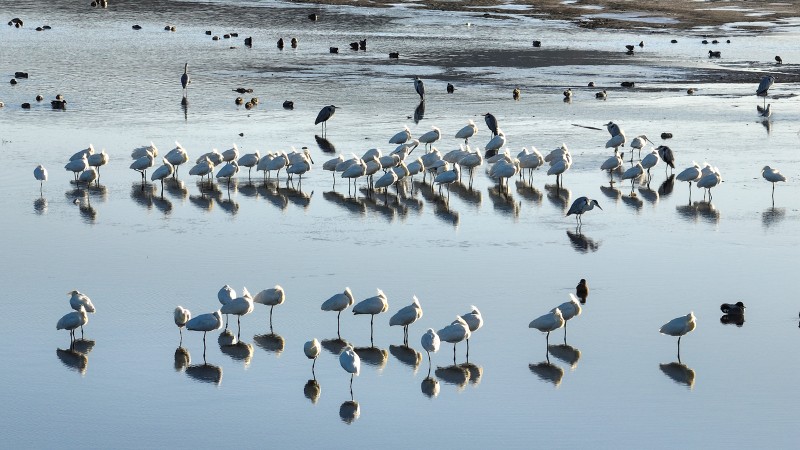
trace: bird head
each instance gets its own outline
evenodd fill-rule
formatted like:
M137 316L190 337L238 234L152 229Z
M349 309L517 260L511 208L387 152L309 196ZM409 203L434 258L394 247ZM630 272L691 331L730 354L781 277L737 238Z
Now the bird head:
M80 292L76 290L72 290L67 293L67 295L71 296L74 295L78 295L79 293Z
M591 203L592 204L602 210L603 209L599 204L597 200L592 200Z

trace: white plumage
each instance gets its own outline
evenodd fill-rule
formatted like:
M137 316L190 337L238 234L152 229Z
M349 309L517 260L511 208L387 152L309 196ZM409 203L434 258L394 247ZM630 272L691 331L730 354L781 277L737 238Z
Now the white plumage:
M85 309L85 311L91 313L95 313L96 311L95 307L92 302L90 298L84 294L76 290L72 290L66 294L70 296L69 302L72 309L79 311L81 307Z
M390 137L389 143L394 144L403 144L407 142L407 141L411 139L411 132L408 126L404 126L404 129L400 132L396 133L391 139Z
M477 127L473 120L470 119L467 125L458 131L455 135L455 139L464 139L466 144L468 141L468 139L478 133Z

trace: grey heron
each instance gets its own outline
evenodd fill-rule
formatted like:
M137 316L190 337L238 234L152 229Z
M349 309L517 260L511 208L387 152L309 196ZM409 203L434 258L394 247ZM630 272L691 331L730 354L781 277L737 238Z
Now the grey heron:
M498 123L496 118L493 114L489 113L485 113L487 114L484 114L485 122L487 126L490 130L492 132L492 136L497 136L498 134Z
M186 94L186 90L189 83L191 82L189 77L188 70L188 63L189 62L185 63L184 72L181 77L181 81L182 87L184 91L184 97Z
M757 96L764 97L764 103L766 102L766 98L768 94L768 91L776 81L776 77L769 75L762 77L758 86L756 93Z
M580 225L582 222L581 216L586 212L592 210L596 206L602 210L597 200L590 199L585 196L583 196L576 199L572 204L566 214L566 216L572 215L576 215L576 224Z
M418 77L416 75L413 80L414 80L414 86L415 90L418 94L420 97L421 101L425 101L425 90L423 81Z
M315 125L322 123L322 128L323 134L326 130L327 126L326 122L335 114L337 107L334 105L330 105L324 107L319 113L315 121Z

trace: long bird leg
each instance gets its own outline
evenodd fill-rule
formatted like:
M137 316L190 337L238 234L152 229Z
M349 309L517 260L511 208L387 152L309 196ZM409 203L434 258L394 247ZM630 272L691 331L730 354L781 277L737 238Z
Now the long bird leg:
M466 361L468 364L469 360L469 340L467 337L466 342L467 349L466 354Z
M270 331L271 333L273 329L272 324L272 313L274 306L273 304L270 309L269 322L270 327Z
M453 363L454 367L456 364L456 344L454 343L453 361L454 365Z
M370 337L371 345L372 346L374 347L373 340L373 332L374 332L373 328L374 314L372 314L371 317L371 323L370 325L371 329L371 333Z
M354 374L351 374L350 386L351 400L352 401L354 400L352 386Z
M314 358L312 365L312 375L314 379L316 379L315 374L315 368L316 358Z
M204 361L205 363L206 353L206 336L207 332L204 332L203 340L204 348L203 355Z
M549 346L549 336L550 332L547 332L546 337L546 346Z
M682 336L679 336L678 343L678 351L677 355L679 360L680 360L680 341Z
M340 339L341 339L340 330L340 321L341 309L338 313L337 318L337 334L339 338Z

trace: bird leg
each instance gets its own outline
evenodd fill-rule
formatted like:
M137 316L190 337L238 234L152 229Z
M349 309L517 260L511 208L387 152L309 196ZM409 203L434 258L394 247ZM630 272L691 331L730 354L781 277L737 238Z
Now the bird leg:
M454 343L453 362L454 367L456 364L456 343Z
M312 375L315 380L315 369L316 357L315 357L312 363Z
M339 338L340 339L341 339L340 332L340 321L341 309L338 313L337 318L337 334Z
M271 333L273 329L272 324L272 313L274 306L273 304L270 309L269 322L270 327L270 331Z
M373 328L374 314L372 314L371 317L371 323L370 325L371 329L371 333L370 337L371 345L372 346L374 347L373 340Z
M467 349L466 354L466 358L467 364L469 361L469 340L467 337L466 341L466 345Z
M351 373L350 388L351 397L351 401L353 401L354 400L352 386L354 374Z

